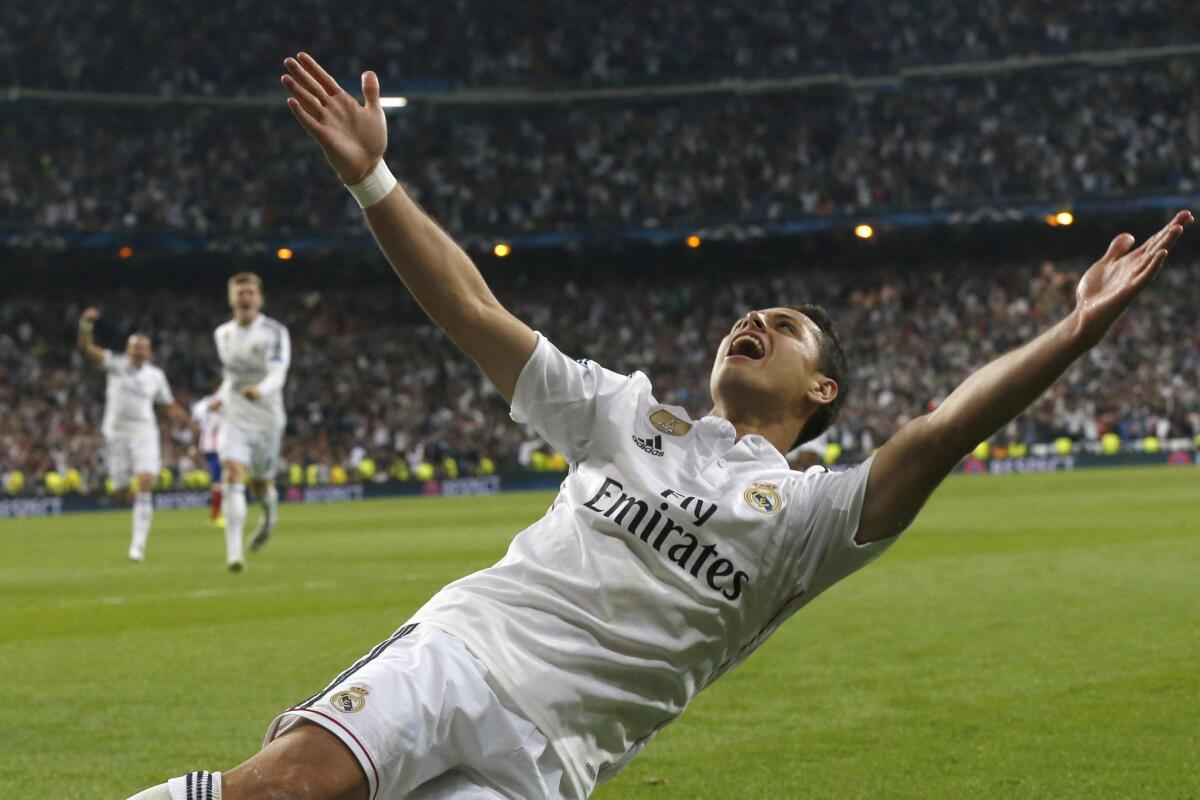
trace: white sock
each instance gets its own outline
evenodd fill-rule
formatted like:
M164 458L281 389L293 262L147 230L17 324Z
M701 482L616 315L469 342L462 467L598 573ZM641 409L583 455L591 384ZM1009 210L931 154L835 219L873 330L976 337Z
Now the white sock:
M274 483L269 483L262 500L262 503L266 516L269 525L274 525L277 519L278 493L277 489Z
M172 800L172 796L169 791L168 784L161 784L142 791L127 800Z
M138 492L134 498L132 513L133 519L131 550L131 555L135 553L140 556L144 553L151 525L153 510L152 494L148 492Z
M243 562L243 540L244 526L247 510L244 484L225 484L222 511L226 521L225 531L227 550L227 563Z
M170 800L221 800L221 772L213 772L197 771L178 777L170 779L166 785L169 792Z

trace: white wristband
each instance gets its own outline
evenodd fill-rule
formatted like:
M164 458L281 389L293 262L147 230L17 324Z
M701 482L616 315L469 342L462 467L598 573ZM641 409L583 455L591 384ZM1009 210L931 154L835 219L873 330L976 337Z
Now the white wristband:
M89 333L93 331L94 326L93 322L87 320L81 319L78 324L78 327L81 332Z
M396 187L397 181L383 160L381 159L369 175L359 183L346 186L361 207L365 209L377 203L386 197Z

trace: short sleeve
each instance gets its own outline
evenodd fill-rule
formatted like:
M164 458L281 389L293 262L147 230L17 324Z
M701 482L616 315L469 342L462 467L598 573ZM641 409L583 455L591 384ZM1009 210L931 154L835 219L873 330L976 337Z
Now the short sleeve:
M603 413L607 404L629 385L632 378L615 373L587 360L576 361L566 356L539 333L536 347L519 375L512 400L511 415L515 422L529 425L552 446L571 461L581 460L589 453L599 415Z
M861 545L855 541L871 467L874 456L850 470L835 472L816 467L797 477L793 485L789 527L803 540L802 567L806 583L816 593L865 566L884 552L899 536Z

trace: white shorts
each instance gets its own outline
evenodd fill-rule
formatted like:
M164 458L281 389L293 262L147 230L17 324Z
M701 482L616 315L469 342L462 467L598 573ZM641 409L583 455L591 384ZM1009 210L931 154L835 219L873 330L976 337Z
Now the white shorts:
M245 465L250 478L265 479L274 478L278 468L283 432L283 428L261 429L239 426L228 422L220 426L218 433L218 451L221 462L233 461Z
M459 639L428 625L407 624L349 668L322 691L276 718L268 729L264 746L305 718L337 736L357 758L369 782L369 800L451 800L515 798L526 800L561 800L562 767L543 734L510 704L504 704L487 682L488 670Z
M118 489L130 486L132 475L144 473L157 477L161 467L160 443L157 431L153 435L130 437L118 437L106 438L106 463L108 475Z

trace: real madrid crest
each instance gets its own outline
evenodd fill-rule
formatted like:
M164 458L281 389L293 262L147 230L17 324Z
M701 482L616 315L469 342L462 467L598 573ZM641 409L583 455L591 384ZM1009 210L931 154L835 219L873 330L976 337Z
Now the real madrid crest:
M331 696L330 703L337 711L344 713L355 713L365 707L368 690L361 687L351 687L346 690L338 692Z
M692 425L677 417L664 409L659 409L648 416L651 423L655 428L663 433L674 436L681 436L687 433L691 429Z
M783 503L776 484L767 482L755 482L744 493L744 498L751 507L764 514L772 515L778 512L782 507Z

